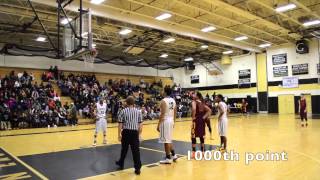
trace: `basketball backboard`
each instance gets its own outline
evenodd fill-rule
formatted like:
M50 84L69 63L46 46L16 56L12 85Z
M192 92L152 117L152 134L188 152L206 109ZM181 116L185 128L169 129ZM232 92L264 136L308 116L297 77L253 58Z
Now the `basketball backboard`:
M92 44L93 46L91 20L91 11L90 9L86 11L83 11L80 19L80 15L76 17L73 19L66 19L62 20L63 26L63 52L64 60L76 59L90 52L93 49Z

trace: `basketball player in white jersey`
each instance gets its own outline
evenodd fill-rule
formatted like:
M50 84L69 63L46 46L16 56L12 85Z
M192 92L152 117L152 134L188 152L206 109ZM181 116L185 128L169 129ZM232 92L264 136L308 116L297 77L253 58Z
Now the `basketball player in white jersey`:
M103 133L103 144L106 144L106 133L107 123L106 118L107 108L107 104L104 102L102 97L100 97L100 99L98 103L96 103L95 113L96 119L96 127L94 137L94 141L93 146L96 146L97 142L97 135L101 130Z
M173 130L176 117L176 104L175 100L171 97L170 96L172 93L172 89L169 87L165 87L164 92L165 97L160 103L160 110L161 114L159 120L158 126L157 127L157 131L160 132L159 143L163 143L166 155L165 159L161 160L159 164L171 164L173 160L175 162L178 158L174 151L172 143Z
M227 119L228 108L226 104L223 99L223 96L220 94L215 97L217 103L218 101L218 113L219 111L218 120L218 131L221 141L220 147L220 151L224 152L225 150L226 152L227 144L227 135L228 117Z

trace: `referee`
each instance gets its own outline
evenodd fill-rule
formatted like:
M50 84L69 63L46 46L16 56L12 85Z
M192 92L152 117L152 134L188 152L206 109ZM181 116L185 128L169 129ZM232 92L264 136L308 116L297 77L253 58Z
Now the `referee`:
M141 165L139 145L139 132L142 128L142 116L141 111L134 107L135 100L133 96L129 96L126 100L127 107L119 112L118 119L119 123L118 130L118 135L119 141L121 141L122 148L121 149L121 155L119 161L116 161L116 165L118 165L119 169L123 169L124 165L124 161L128 150L129 145L130 145L133 157L135 172L135 174L139 175L140 173Z

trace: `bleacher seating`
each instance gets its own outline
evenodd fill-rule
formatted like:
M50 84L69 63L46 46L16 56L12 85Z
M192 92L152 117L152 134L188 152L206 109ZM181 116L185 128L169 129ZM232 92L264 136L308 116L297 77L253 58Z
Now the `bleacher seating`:
M139 84L143 78L143 82L151 84L156 81L160 81L161 78L161 80L163 85L172 85L172 80L169 78L163 78L147 76L122 75L116 74L94 73L83 72L63 71L64 75L66 76L72 73L73 74L95 75L100 84L103 84L108 83L109 79L114 79L112 80L118 81L121 79L129 80L134 84ZM10 73L11 71L15 71L16 73L26 71L26 72L34 77L34 81L32 82L38 82L39 85L42 81L42 77L43 73L49 71L47 70L34 69L16 68L0 67L0 78L2 78L6 75ZM52 88L53 88L55 93L60 97L61 104L63 105L67 103L69 104L74 103L71 97L66 96L62 96L62 94L61 89L57 86L57 81L53 80L55 81L51 81ZM91 119L82 118L82 117L78 115L78 123L81 124L86 124L91 123L94 121ZM145 92L143 92L144 94L144 101L145 101L152 98L152 95ZM137 97L139 96L139 92L135 92L133 95ZM114 92L114 95L117 95L117 92ZM125 100L123 98L119 100L121 101ZM44 86L48 83L44 82ZM109 115L109 120L110 122L111 118ZM159 87L155 87L159 89L161 88Z

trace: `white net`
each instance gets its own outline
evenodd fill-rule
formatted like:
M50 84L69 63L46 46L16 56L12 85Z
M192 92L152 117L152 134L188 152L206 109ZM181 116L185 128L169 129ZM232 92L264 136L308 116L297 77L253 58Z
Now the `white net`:
M84 61L86 69L87 68L92 68L90 69L94 68L94 64L97 53L97 51L95 50L90 50L92 51L88 51L88 53L83 54L82 57Z

